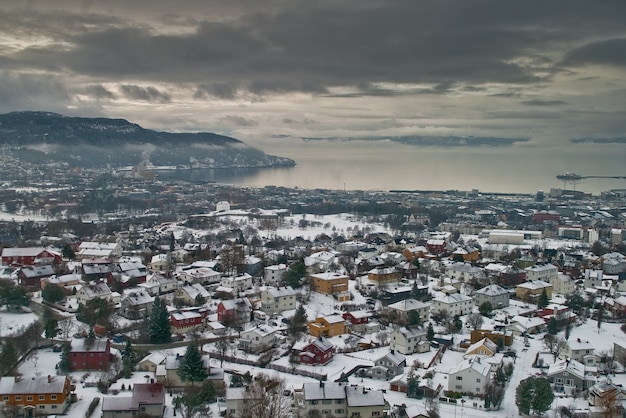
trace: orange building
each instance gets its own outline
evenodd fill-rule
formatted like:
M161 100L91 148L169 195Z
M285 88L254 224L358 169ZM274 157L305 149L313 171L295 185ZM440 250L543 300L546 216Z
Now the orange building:
M347 332L346 321L341 315L328 315L330 316L320 317L313 321L307 323L308 330L310 334L316 337L330 337L344 334Z
M343 275L335 272L325 272L311 275L311 290L334 297L341 302L350 300L350 295L348 289L348 281L349 279L347 275Z
M42 415L59 414L64 414L71 401L71 393L74 388L70 380L67 376L53 376L49 375L40 377L17 377L9 376L0 378L0 408L4 410L9 410L25 417L30 417Z

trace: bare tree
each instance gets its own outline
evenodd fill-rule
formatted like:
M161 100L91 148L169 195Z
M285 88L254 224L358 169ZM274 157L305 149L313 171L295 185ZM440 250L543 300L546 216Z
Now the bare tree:
M285 381L277 377L272 377L262 374L255 377L253 383L246 387L241 414L241 418L287 418L291 413L290 398L284 395L285 385Z
M387 331L382 330L377 333L377 337L379 341L382 346L387 345L389 337L389 335L387 332Z
M72 319L68 318L62 320L58 322L58 326L61 331L60 330L61 335L64 340L68 340L71 334L74 329L74 323Z
M470 326L473 330L477 330L478 329L482 326L483 322L483 316L479 313L471 313L471 314L467 316L466 321L467 325Z
M597 406L601 408L603 416L606 418L610 418L614 417L619 416L618 412L621 408L621 402L618 395L619 391L617 388L613 387L604 393L604 396L600 397Z

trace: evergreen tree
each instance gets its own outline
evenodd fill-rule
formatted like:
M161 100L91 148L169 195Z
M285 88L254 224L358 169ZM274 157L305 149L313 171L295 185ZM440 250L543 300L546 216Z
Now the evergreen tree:
M416 310L410 310L408 314L408 321L409 325L419 325L420 323L420 316L418 311Z
M179 411L183 418L191 418L199 416L205 417L209 417L213 416L207 404L215 400L216 392L212 382L208 381L201 386L187 386L181 395L174 397L173 402L174 411Z
M55 318L50 318L45 322L44 329L45 338L48 339L54 338L57 334L58 330L57 328L58 326L58 322Z
M419 381L419 377L415 374L413 370L411 370L408 375L407 378L407 394L406 396L410 398L418 398Z
M64 259L73 260L75 257L75 253L71 245L67 244L65 244L62 249L62 256Z
M62 300L65 296L63 289L59 286L53 283L46 285L42 291L42 297L44 301L51 303L56 303Z
M516 390L516 397L515 401L520 413L525 415L534 414L540 415L549 409L554 399L554 393L547 379L532 376L521 381Z
M196 342L193 342L188 345L184 357L180 360L179 367L177 371L178 374L183 381L194 383L204 381L208 376L208 371L197 345Z
M306 311L304 305L300 304L296 310L294 315L291 319L289 326L290 332L292 337L297 340L303 332L303 329L306 324L308 319Z
M559 327L558 322L554 317L552 317L548 320L547 325L547 332L552 335L556 335L559 331Z
M541 294L537 303L538 308L545 308L549 303L549 301L547 293L545 289L544 288Z
M171 342L171 332L170 328L169 315L165 301L162 300L157 296L154 301L153 308L150 316L149 331L150 342L154 344L162 344Z
M492 305L489 301L485 301L479 306L479 310L480 314L486 317L491 317L491 315L493 310L493 306Z
M137 361L136 354L131 345L130 340L127 340L125 347L121 354L124 376L126 378L130 378Z
M429 323L428 327L427 328L426 337L428 341L433 341L435 333L434 334L434 329L432 323Z
M71 370L70 355L69 357L70 351L70 344L66 343L63 346L61 355L61 359L58 366L59 366L59 371L62 373L66 374L70 372Z
M295 289L302 287L302 278L306 276L306 267L303 261L300 260L293 263L285 273L283 280L283 284L291 287Z
M2 348L0 355L0 373L3 375L9 371L17 362L18 359L17 352L14 346L11 341L7 341Z

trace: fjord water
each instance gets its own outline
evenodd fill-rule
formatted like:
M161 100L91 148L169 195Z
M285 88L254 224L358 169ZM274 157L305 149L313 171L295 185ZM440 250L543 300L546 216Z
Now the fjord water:
M626 167L624 160L626 145L618 144L577 144L569 146L557 146L463 147L446 148L409 146L388 141L318 141L266 144L261 148L267 153L291 158L296 161L296 166L287 168L246 169L230 170L197 170L189 172L164 173L159 176L176 176L197 181L207 181L253 187L278 186L309 189L386 190L398 189L413 190L468 190L477 189L482 192L517 193L534 193L538 190L548 191L552 188L564 188L564 183L556 179L556 175L567 171L586 176L626 176ZM585 179L573 185L568 183L566 187L595 194L612 189L626 189L626 179Z

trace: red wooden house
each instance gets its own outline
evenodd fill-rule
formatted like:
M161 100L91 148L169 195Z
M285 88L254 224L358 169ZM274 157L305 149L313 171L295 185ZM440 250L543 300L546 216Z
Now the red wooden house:
M249 322L251 320L250 316L252 311L252 306L250 302L247 298L242 298L238 299L231 299L220 302L217 308L218 321L224 324L226 322L234 324L241 324Z
M2 253L2 265L31 266L39 265L60 264L62 260L62 258L60 254L42 247L28 247L26 248L3 248Z
M310 342L296 343L293 348L292 355L297 357L298 361L303 364L324 365L330 362L333 358L335 349L332 343L324 337L320 337Z
M185 334L200 328L204 324L204 320L206 316L206 310L201 311L199 310L182 310L184 311L175 312L170 314L170 325L172 333L179 334Z
M83 339L72 340L69 355L71 371L82 370L101 370L105 371L109 370L111 362L114 360L114 355L111 353L110 340L102 338L94 338L92 339L87 338Z
M447 250L447 244L445 240L443 239L429 239L426 244L427 247L429 252L436 255L442 254L446 252Z
M21 285L27 288L32 289L37 289L41 288L41 280L49 278L55 275L56 273L53 267L49 265L45 265L41 266L26 266L21 268L17 273L18 279Z
M497 279L498 284L504 287L514 287L522 283L526 282L526 271L515 266L510 266L502 271Z

